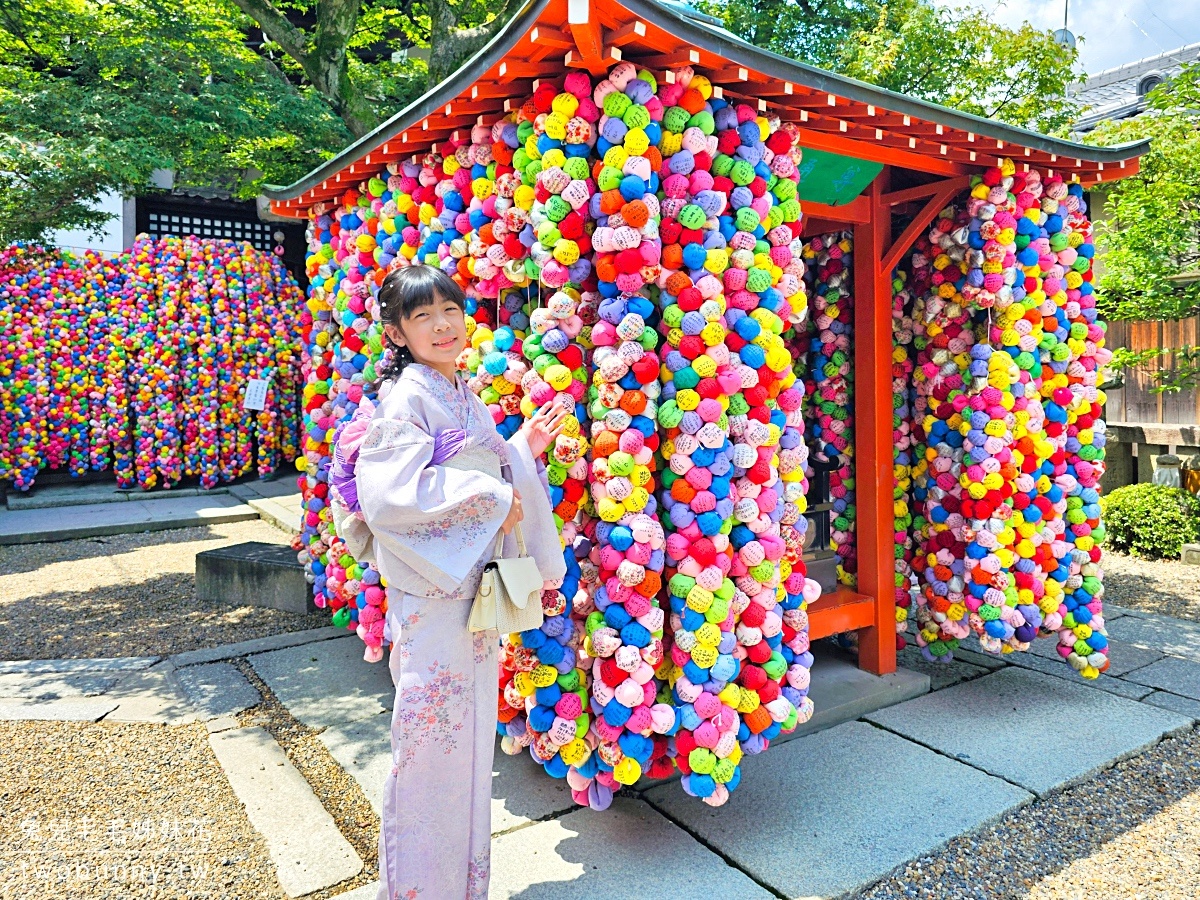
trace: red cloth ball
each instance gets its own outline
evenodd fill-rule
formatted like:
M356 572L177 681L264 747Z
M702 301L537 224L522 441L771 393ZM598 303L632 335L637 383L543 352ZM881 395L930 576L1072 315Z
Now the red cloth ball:
M691 545L689 554L701 567L706 567L713 564L716 558L717 552L711 541L707 538L701 538Z
M615 687L623 682L629 675L619 668L614 658L605 658L601 663L601 677L604 683L611 687Z
M740 684L747 689L756 691L769 681L768 677L763 669L754 665L747 665L743 667L739 680Z
M639 251L635 249L630 249L621 251L615 255L614 264L617 271L623 274L633 274L641 271L644 264L642 257Z
M752 601L742 613L741 621L750 627L757 628L761 626L765 620L766 610L760 605Z
M747 655L750 661L760 665L764 664L770 659L772 651L770 646L765 640L747 649Z
M680 343L679 351L686 359L693 360L704 354L707 347L699 336L693 335L683 337Z

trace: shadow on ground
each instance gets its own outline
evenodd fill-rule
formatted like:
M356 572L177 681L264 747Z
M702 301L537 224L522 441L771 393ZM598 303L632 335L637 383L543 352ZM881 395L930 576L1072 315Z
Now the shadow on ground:
M303 615L230 603L211 603L195 598L195 579L192 573L171 573L132 583L108 585L84 591L61 590L18 601L0 601L0 655L7 660L165 655L327 625L330 617L323 613Z
M32 545L18 545L0 546L0 576L34 572L48 564L103 558L136 549L162 547L165 553L175 544L212 540L227 540L226 535L220 533L211 526L198 526L187 528L84 538ZM33 547L38 548L36 554L30 552Z

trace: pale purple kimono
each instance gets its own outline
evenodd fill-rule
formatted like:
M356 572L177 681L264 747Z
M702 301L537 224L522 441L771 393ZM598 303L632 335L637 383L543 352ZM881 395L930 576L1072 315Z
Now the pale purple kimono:
M553 520L544 472L520 433L505 443L499 436L486 406L457 379L453 383L429 367L411 363L380 401L354 464L358 501L371 536L365 555L376 563L387 584L387 634L393 643L389 666L397 690L391 729L393 768L385 783L380 840L380 900L485 900L490 872L491 779L497 709L498 635L494 632L469 632L466 622L485 564L493 558L500 526L509 513L514 485L521 494L524 513L522 528L527 547L548 584L557 585L565 574L561 544ZM460 450L441 464L433 464L436 434L459 429L467 436ZM517 555L514 536L505 538L505 555Z

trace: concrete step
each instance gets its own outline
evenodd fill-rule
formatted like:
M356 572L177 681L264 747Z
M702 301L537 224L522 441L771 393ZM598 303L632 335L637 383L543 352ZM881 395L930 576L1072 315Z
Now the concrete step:
M242 500L257 510L262 518L285 531L298 533L301 527L302 505L302 496L297 489L295 478L282 477L275 480L250 482L232 486L228 489L232 495Z
M244 806L251 823L266 841L281 887L292 898L331 887L356 875L363 869L363 861L341 833L304 778L288 759L286 753L263 728L250 727L223 731L209 735L209 742L235 793Z
M200 552L196 557L196 596L202 600L242 604L277 609L302 615L316 610L313 595L295 551L286 546L255 541L251 541Z
M278 498L262 498L249 500L248 505L254 509L262 519L287 532L298 533L301 529L301 507L302 501L301 494L296 493Z
M7 509L16 511L134 501L170 499L227 493L225 486L203 491L197 487L179 487L146 491L139 489L119 489L113 481L37 486L25 492L9 491L6 498Z
M0 545L9 545L58 541L98 536L163 530L259 519L259 511L226 494L175 497L153 500L138 499L121 502L19 510L0 510Z

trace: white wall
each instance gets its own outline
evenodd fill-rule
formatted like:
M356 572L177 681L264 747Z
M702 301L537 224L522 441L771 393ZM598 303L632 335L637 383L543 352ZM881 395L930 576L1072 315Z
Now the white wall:
M49 241L59 247L76 252L90 249L112 254L118 253L132 245L136 230L134 200L109 192L102 195L95 204L96 208L114 216L95 234L90 234L85 230L61 230L52 232Z

